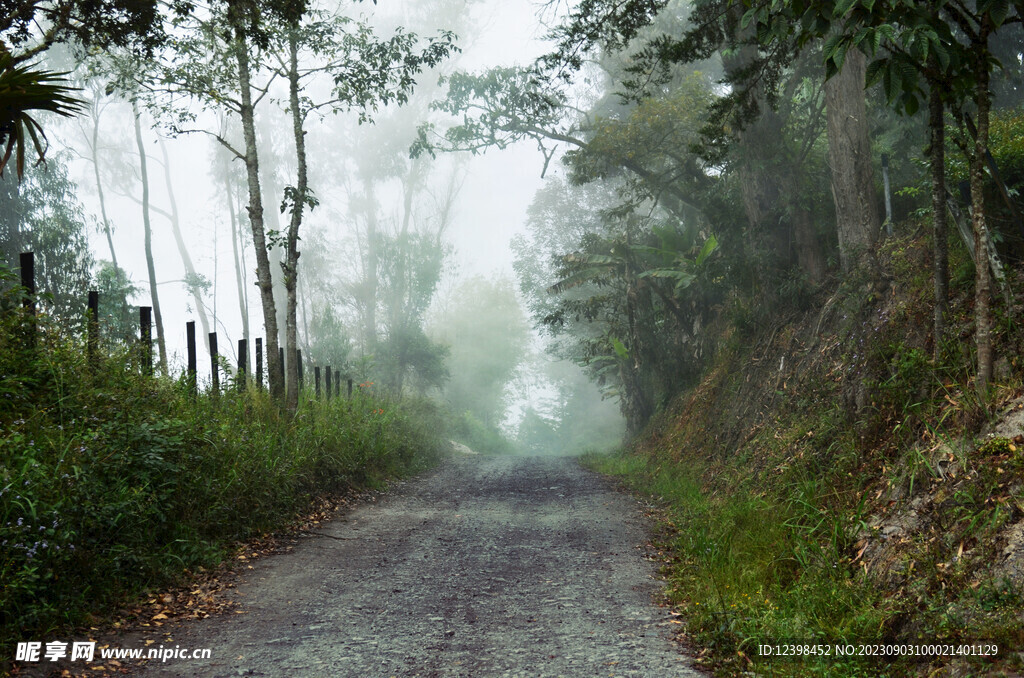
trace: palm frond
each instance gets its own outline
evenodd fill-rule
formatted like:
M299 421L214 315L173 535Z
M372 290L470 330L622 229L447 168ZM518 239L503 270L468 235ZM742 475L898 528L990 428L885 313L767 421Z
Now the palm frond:
M18 178L23 177L26 145L30 141L41 162L45 159L46 135L41 125L28 111L44 111L67 117L77 114L84 108L84 102L72 95L78 89L68 85L64 77L66 73L41 70L32 65L17 64L9 53L0 55L0 144L5 144L4 153L0 163L0 175L15 152Z

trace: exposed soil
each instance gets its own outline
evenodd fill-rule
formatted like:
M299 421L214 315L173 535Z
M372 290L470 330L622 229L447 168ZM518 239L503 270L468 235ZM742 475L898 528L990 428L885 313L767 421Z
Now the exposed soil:
M320 528L288 553L257 560L228 595L238 601L241 614L224 614L176 625L170 647L212 648L212 659L151 660L140 674L165 676L698 676L670 635L680 628L668 609L654 604L660 588L644 546L647 525L636 500L613 489L609 482L564 458L455 456L430 475L399 484L378 502L364 504ZM141 646L141 641L125 638L121 647Z

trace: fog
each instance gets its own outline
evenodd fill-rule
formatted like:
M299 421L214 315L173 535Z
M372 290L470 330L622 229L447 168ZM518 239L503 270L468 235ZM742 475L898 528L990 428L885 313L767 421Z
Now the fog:
M538 14L543 9L529 2L441 2L323 5L319 9L365 21L383 38L403 28L425 38L445 29L455 32L458 51L420 74L407 102L382 105L369 122L360 122L358 110L312 112L307 119L309 186L318 204L303 215L299 246L297 345L312 363L333 365L359 381L380 379L392 390L418 392L451 405L458 420L477 420L510 443L501 449L546 452L615 446L621 436L621 425L599 426L586 443L550 435L549 446L515 442L524 417L535 426L539 418L553 427L570 391L593 405L596 419L618 421L613 398L605 401L578 369L548 354L549 341L528 317L513 267L512 239L526 233L527 209L545 179L563 171L557 158L545 157L531 140L473 152L442 153L409 161L409 149L424 122L449 123L445 115L430 108L445 92L438 79L455 71L482 72L495 67L526 67L551 47ZM87 61L59 46L46 55L49 67L68 71L89 105L82 116L47 119L48 158L65 166L86 218L94 275L113 253L135 290L127 296L131 305L151 305L145 247L139 143L146 149L153 260L170 373L179 374L185 366L186 322L198 319L200 374L210 374L204 331L218 331L220 352L235 366L237 339L252 339L265 336L247 208L244 162L225 151L215 134L238 148L242 142L237 116L175 94L159 93L139 98L139 140L128 94L112 85L117 68L104 61ZM393 301L380 298L370 316L383 337L417 322L453 360L433 376L400 373L364 331L368 310L358 297L366 291L368 237L404 238L410 229L439 241L438 276L417 300L398 290ZM483 337L492 329L465 324L446 329L443 319L471 300L474 281L500 286L512 296L522 336L507 347L504 368L486 390L492 400L475 413L465 407L465 375L480 369L467 359L475 330ZM289 214L279 207L296 173L285 80L274 79L255 112L264 211L268 233L285 232ZM281 341L283 346L286 301L280 266L284 245L270 249ZM310 100L327 94L330 82L314 74L307 83ZM254 73L254 86L268 81L267 72ZM181 251L173 229L175 220L186 252ZM182 260L191 258L191 275ZM410 263L423 252L410 252Z

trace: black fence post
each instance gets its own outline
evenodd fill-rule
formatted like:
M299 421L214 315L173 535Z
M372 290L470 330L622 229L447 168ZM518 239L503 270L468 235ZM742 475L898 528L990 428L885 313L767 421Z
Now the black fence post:
M244 392L246 387L247 373L247 339L238 339L238 387L240 391Z
M142 373L147 376L152 376L153 372L152 359L152 308L145 306L139 306L140 330L140 337L142 365Z
M332 371L330 366L325 366L325 378L326 396L327 400L330 400L332 393Z
M36 314L35 295L36 291L34 269L34 252L22 252L19 257L21 280L21 286L26 289L23 304L29 317L26 333L26 342L31 348L36 345L36 335L35 318Z
M301 393L304 385L304 376L303 369L302 356L301 349L296 348L295 354L296 354L297 371L298 387L299 393Z
M88 292L87 319L87 359L90 366L95 368L97 364L97 352L99 328L98 319L98 311L99 293L95 289Z
M21 285L26 291L26 296L23 302L25 308L35 315L35 295L34 256L34 252L24 252L19 254L19 260L21 280Z
M209 346L211 361L211 367L212 389L215 395L219 393L220 380L219 379L218 350L217 333L212 331L209 335Z
M255 364L256 368L255 372L256 384L257 388L262 388L263 384L263 342L262 338L256 338L255 343Z
M197 355L195 329L195 321L187 321L186 326L187 354L187 378L189 383L189 387L194 397L197 391Z
M340 398L341 377L340 370L335 370L335 396Z
M347 395L348 399L352 399L353 387L353 381L350 377L347 381Z
M321 370L319 366L314 366L315 395L318 400L320 399L321 395Z

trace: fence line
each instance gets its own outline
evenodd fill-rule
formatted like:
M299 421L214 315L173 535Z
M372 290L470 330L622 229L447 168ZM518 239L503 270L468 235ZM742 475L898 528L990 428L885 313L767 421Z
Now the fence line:
M22 287L25 291L24 307L31 319L25 340L35 347L37 340L35 319L37 314L34 252L23 252L19 258ZM86 317L86 341L87 363L91 370L98 366L100 333L99 320L99 290L88 290ZM139 342L140 372L146 376L153 376L152 306L139 306ZM186 321L186 379L193 395L198 395L196 321ZM211 366L211 393L220 393L220 377L217 332L211 332L208 337ZM245 391L247 386L248 341L239 338L236 383L240 391ZM328 365L323 368L326 398L340 397L342 377L340 370L334 370ZM255 338L255 388L263 389L263 338ZM299 392L304 391L304 366L301 349L296 348L294 358L297 362ZM314 364L315 399L321 399L321 367ZM285 351L282 345L279 350L280 366L279 376L285 381ZM353 392L353 379L347 378L347 395L350 400Z

